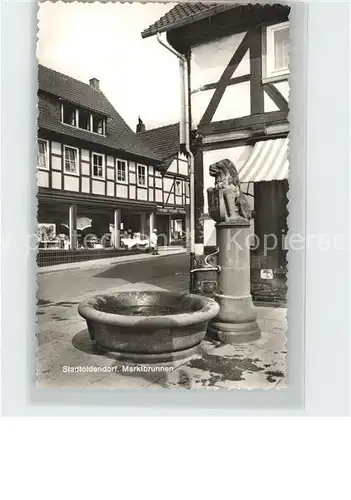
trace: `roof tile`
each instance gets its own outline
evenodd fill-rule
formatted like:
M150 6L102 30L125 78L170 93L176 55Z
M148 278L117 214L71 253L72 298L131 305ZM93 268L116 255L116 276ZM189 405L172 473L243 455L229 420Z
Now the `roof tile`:
M142 37L146 38L155 34L158 32L162 32L183 24L188 24L208 15L209 16L214 10L219 11L230 9L238 5L235 4L206 3L179 3L157 21L142 32Z
M70 136L104 146L129 153L147 159L160 162L160 158L135 134L118 113L103 93L80 81L39 64L38 69L38 82L39 86L38 97L38 105L39 111L38 126L41 128ZM54 110L43 93L50 94L91 110L104 115L108 116L107 123L107 135L105 136L90 133L90 132L62 124L60 120L56 115Z
M179 123L175 123L146 131L138 134L139 138L152 149L157 156L162 159L167 167L171 161L179 152L180 147L179 138Z

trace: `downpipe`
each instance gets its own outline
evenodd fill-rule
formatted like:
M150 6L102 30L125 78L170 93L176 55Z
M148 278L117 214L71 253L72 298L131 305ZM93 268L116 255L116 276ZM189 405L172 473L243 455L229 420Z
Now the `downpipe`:
M179 131L180 137L180 145L184 147L188 162L190 197L190 267L191 267L195 253L195 182L194 161L194 157L190 147L190 130L189 107L189 90L188 67L188 62L185 56L180 53L162 39L160 33L157 33L157 39L159 43L179 59L181 95L181 106L180 127ZM191 274L190 285L190 293L192 289L192 278L193 274Z

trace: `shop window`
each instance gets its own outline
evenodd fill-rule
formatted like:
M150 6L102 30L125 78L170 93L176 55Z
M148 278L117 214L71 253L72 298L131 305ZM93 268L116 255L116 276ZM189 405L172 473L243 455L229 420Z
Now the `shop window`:
M46 171L49 167L48 152L48 141L41 139L38 140L37 162L37 167L41 169L46 169Z
M126 166L127 168L126 161L122 160L121 160L117 160L117 181L119 182L126 183L127 181L127 173Z
M139 186L146 186L146 166L144 165L140 165L140 163L137 167L137 182Z
M104 155L96 153L93 153L92 157L93 165L93 177L98 178L102 178L102 180L105 176L105 161Z
M266 77L268 78L277 77L289 74L289 23L282 23L275 25L266 27Z
M78 175L79 171L78 166L78 149L76 148L71 147L67 146L64 146L64 171L67 173Z

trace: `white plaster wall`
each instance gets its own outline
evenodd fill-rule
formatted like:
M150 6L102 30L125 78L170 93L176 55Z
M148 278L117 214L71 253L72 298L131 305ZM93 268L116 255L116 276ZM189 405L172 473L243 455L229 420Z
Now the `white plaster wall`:
M133 161L129 161L129 171L134 172L135 172L135 162Z
M149 168L149 175L153 175L154 169L154 167L150 165Z
M55 189L61 189L61 179L62 175L60 172L56 172L52 171L52 188Z
M267 112L275 111L279 110L279 109L274 102L268 95L264 90L264 111Z
M286 81L282 81L280 82L274 83L274 85L277 89L283 96L286 100L287 101L289 102L289 83L286 79Z
M62 157L55 156L51 155L51 161L52 169L57 170L62 170Z
M214 93L213 89L204 91L191 95L191 105L192 125L192 129L196 128L198 125Z
M135 199L136 197L136 190L135 186L130 186L129 191L129 195L130 199ZM119 185L118 188L120 187ZM125 187L124 185L123 187Z
M54 141L52 141L51 144L51 152L55 154L60 155L62 154L61 143Z
M74 191L78 192L79 190L79 177L77 176L72 176L64 175L64 190Z
M188 164L186 160L179 159L179 174L186 175L188 175Z
M110 196L114 196L114 182L111 182L107 181L107 195Z
M169 204L174 204L174 194L170 194L167 202Z
M163 186L164 184L164 190L166 191L170 191L173 185L174 181L174 178L164 177L164 181Z
M114 180L114 168L107 168L106 171L106 175L107 179Z
M116 184L117 192L116 196L118 197L127 198L128 196L128 190L126 185ZM130 191L134 190L134 199L135 197L135 188L136 187L132 186L130 187Z
M89 193L90 191L90 179L88 178L82 177L82 185L81 183L82 192Z
M159 177L155 178L155 187L160 188L162 188L162 178L157 178Z
M90 175L90 164L81 162L81 173L84 175Z
M113 157L109 155L107 155L106 161L106 165L109 166L115 167L114 166L114 157Z
M169 172L177 173L177 159L174 159L171 163L167 170Z
M88 161L88 162L90 161L89 150L83 149L81 151L81 160Z
M153 189L149 189L149 199L150 201L154 201L154 194Z
M212 120L213 122L232 119L250 115L251 111L250 96L250 82L243 82L235 85L227 86L222 98L214 115Z
M44 187L48 187L49 185L49 173L48 171L38 170L37 173L37 180L38 186Z
M146 199L147 201L147 189L138 188L137 191L137 199L145 201Z
M245 35L244 31L243 33L232 35L194 47L191 52L191 90L197 89L206 84L217 82L221 76ZM249 56L246 52L242 63L239 66L234 76L240 76L249 73Z
M136 177L135 173L130 172L129 175L129 181L131 184L135 184L136 182Z
M223 73L246 33L242 33L229 36L194 47L191 54L191 84L192 128L196 128L206 109L215 91L214 89L203 91L198 91L205 85L218 82ZM249 82L244 82L240 84L228 86L225 92L212 121L216 121L247 116L250 114L250 86ZM231 75L231 78L250 74L250 57L249 50L247 50L242 60L239 64L235 72Z
M163 194L161 190L155 190L155 201L158 202L163 202Z
M102 195L106 194L105 193L105 184L103 181L93 180L92 183L92 193Z

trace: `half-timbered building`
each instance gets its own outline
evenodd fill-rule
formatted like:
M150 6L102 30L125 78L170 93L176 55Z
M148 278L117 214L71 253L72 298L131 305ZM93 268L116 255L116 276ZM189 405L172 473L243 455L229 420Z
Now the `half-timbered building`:
M186 236L189 235L189 181L188 164L186 156L180 152L179 135L179 123L172 124L160 127L154 129L146 130L145 125L139 122L137 130L138 135L158 156L162 160L163 166L163 200L159 199L160 203L157 207L156 212L156 226L163 236L165 235L166 242L171 245L178 244L185 244L189 245L189 241L186 241Z
M198 268L202 255L212 252L216 247L216 235L213 221L209 218L206 191L214 183L209 174L209 167L212 163L228 158L236 165L243 188L253 208L251 266L252 293L255 299L284 301L285 291L286 257L283 243L286 230L288 177L287 139L289 128L288 120L289 70L289 8L281 5L255 5L187 3L176 5L173 9L143 32L142 37L166 34L166 41L178 56L186 59L187 79L187 93L191 149L194 159L195 181L195 264ZM203 284L197 280L194 291L201 292Z
M172 194L168 178L164 178L165 168L162 158L128 126L101 91L99 82L95 77L87 84L48 68L39 65L38 76L38 143L37 166L38 198L38 231L40 239L40 248L52 252L51 258L39 254L39 264L55 263L64 260L77 259L77 251L88 245L99 249L129 247L134 243L129 240L147 240L155 227L162 234L163 227L156 215L161 211L172 206L185 214L186 200L186 177L181 176L181 186L175 185L176 192ZM57 259L53 250L70 250L71 256L61 254ZM166 236L164 245L170 244ZM79 259L84 259L83 252Z

